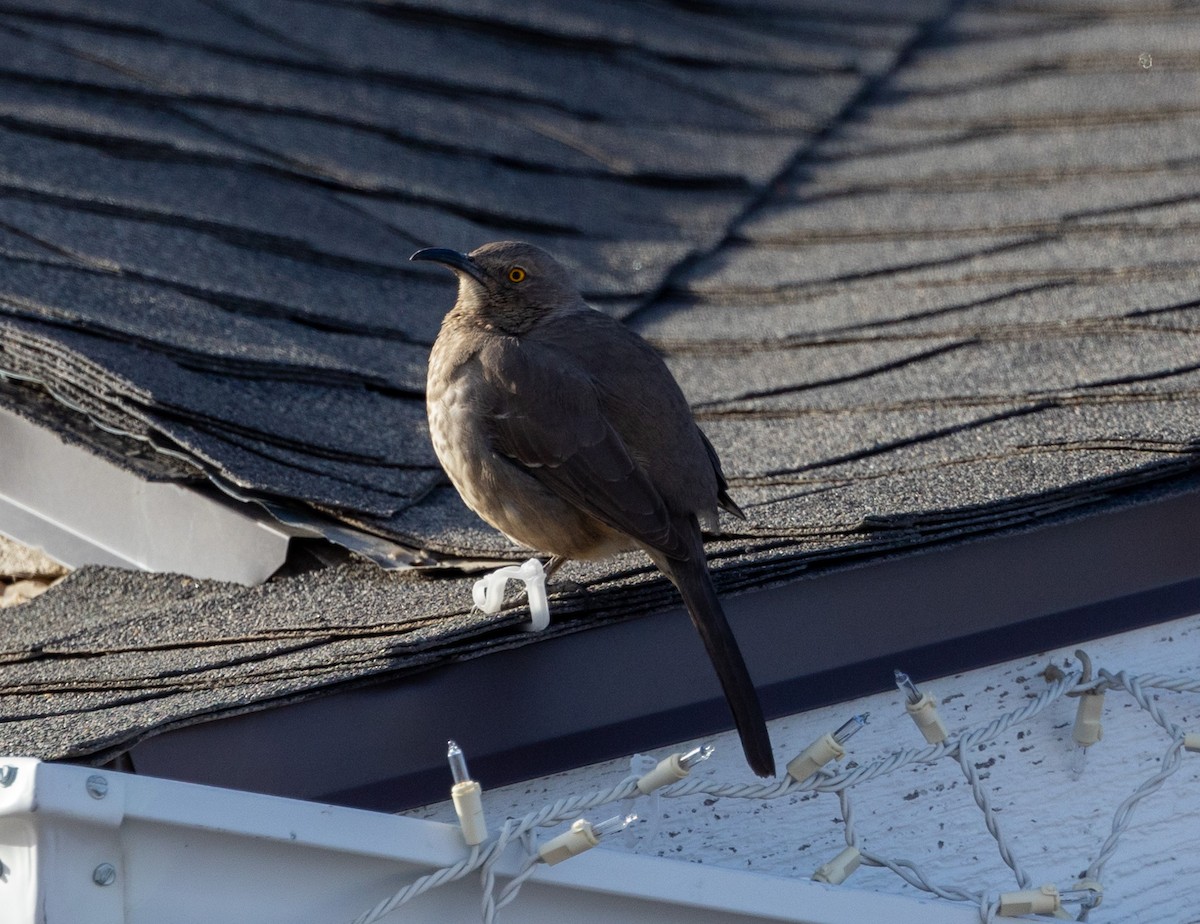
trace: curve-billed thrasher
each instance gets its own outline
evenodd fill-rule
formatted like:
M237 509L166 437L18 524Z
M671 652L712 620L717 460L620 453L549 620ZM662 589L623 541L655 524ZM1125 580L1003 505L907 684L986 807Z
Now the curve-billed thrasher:
M459 276L458 300L444 320L429 361L426 405L434 448L449 477L469 507L513 541L552 556L550 571L567 559L595 559L639 547L678 588L713 663L734 716L749 766L760 776L774 776L776 766L758 698L711 581L702 542L701 525L715 526L718 506L743 517L727 493L717 454L696 424L680 388L658 354L635 333L585 303L562 266L541 249L527 243L502 242L485 245L467 255L440 247L418 251L410 259L444 264Z

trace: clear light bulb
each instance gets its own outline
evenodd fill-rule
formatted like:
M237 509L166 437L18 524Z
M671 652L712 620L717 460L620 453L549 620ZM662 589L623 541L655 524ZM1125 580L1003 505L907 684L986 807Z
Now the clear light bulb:
M866 724L869 718L869 713L864 713L854 716L834 732L832 736L839 745L843 744Z
M638 819L636 814L632 813L624 816L613 816L592 826L592 832L596 838L600 839L622 831Z
M904 694L908 703L915 706L921 699L922 695L910 677L903 671L897 669L893 672L896 685L900 692Z
M464 753L454 740L448 740L447 759L453 779L456 784L471 781Z
M1100 902L1101 895L1096 888L1089 888L1085 886L1079 886L1060 890L1059 895L1061 904L1078 904L1084 908L1092 908L1097 906Z
M710 744L706 743L687 752L679 757L679 765L686 771L690 771L698 764L708 759L714 751L714 747Z

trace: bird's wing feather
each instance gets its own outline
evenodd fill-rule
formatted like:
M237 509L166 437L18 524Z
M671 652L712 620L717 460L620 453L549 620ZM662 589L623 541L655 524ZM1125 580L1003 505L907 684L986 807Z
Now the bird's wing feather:
M746 515L728 494L728 484L724 475L719 457L707 436L703 431L697 428L699 434L707 455L711 463L716 478L718 493L718 503L725 510L743 520L747 519Z
M608 526L674 558L686 550L660 494L606 418L596 389L587 373L549 347L506 340L486 346L479 359L495 396L490 425L494 448L564 500Z

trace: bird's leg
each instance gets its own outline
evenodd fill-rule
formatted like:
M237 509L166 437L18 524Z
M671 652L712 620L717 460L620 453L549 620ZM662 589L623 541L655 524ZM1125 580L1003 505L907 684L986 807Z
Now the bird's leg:
M577 582L569 580L562 580L552 583L551 578L569 559L564 556L555 555L550 557L544 566L547 589L549 594L580 593L585 592L586 588Z
M550 579L559 568L570 559L564 556L551 556L543 565L543 578L546 595L556 595L568 593L582 593L586 590L584 586L572 581L560 581L552 584ZM518 602L527 603L529 599L527 590L521 590L514 599Z

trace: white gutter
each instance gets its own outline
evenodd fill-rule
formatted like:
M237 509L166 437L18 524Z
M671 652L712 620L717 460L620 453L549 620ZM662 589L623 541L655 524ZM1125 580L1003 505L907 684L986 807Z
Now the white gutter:
M417 878L460 861L467 853L458 827L435 822L22 758L0 758L0 924L211 924L215 921L245 921L263 924L329 924L351 921ZM622 853L602 847L555 866L540 865L498 919L531 924L600 924L691 924L784 921L800 924L977 924L977 910L949 903L883 895L760 874ZM482 887L472 875L422 894L384 919L411 924L479 921ZM501 886L520 870L523 856L514 844L495 869Z
M197 491L173 483L147 481L6 410L0 409L0 533L28 546L44 550L50 557L72 567L99 564L255 585L267 579L286 559L290 530L271 520L255 518L230 502L216 500Z

